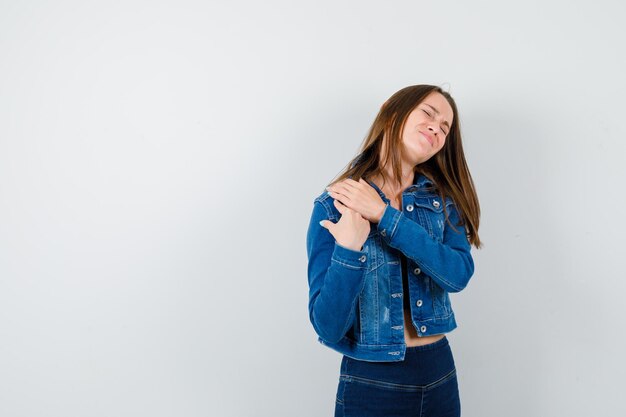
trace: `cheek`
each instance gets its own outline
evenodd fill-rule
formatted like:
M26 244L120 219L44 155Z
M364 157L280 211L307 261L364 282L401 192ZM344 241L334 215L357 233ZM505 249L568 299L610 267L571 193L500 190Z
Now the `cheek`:
M440 145L437 150L436 152L438 152L442 150L445 145L446 142L445 139L441 141L440 142L439 146Z
M422 142L422 138L418 134L414 134L416 135L408 136L403 138L403 145L405 149L409 149L420 152L428 152L426 144Z
M402 144L406 147L410 147L414 144L416 135L409 132L405 131L402 136Z

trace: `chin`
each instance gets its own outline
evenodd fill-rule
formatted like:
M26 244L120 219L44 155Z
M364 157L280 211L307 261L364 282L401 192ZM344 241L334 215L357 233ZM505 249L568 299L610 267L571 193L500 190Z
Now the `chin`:
M414 165L418 165L428 161L429 160L436 155L434 154L431 154L427 155L422 155L415 160Z
M427 154L423 152L412 152L410 156L411 163L414 165L417 165L426 161L432 157L432 155Z
M431 158L436 154L438 150L433 152L431 147L426 147L421 141L418 143L416 143L409 147L405 148L407 151L407 156L413 166L420 164L427 161Z

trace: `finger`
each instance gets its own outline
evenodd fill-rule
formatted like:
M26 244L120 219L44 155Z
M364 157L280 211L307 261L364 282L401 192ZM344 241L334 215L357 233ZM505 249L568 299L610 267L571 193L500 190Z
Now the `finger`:
M345 185L352 188L360 188L361 184L360 183L361 177L358 182L350 178L347 178L343 181L345 181Z
M335 224L328 220L321 220L319 223L322 227L330 231L331 227Z
M337 201L337 204L341 205L342 210L341 214L344 214L348 212L356 212L350 205L343 202L339 200L335 200L336 203Z
M351 179L348 178L343 180L336 184L334 188L338 190L343 190L348 194L356 192L358 192L358 190L361 185L357 182Z
M346 184L342 182L339 183L334 185L330 191L333 192L344 195L347 197L351 197L353 193L354 189Z
M334 204L337 208L339 212L343 215L348 208L338 200L336 198L334 201Z
M329 191L329 195L335 199L336 200L341 200L342 203L348 205L351 201L349 196L345 195L343 190L339 192L333 191Z
M367 181L362 178L360 178L358 182L364 186L371 187L371 185Z

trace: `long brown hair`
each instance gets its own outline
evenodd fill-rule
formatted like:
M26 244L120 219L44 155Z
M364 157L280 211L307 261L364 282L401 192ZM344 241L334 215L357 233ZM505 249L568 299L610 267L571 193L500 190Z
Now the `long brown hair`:
M402 130L409 115L431 92L438 92L445 97L453 110L453 121L443 147L433 157L414 167L414 174L422 173L434 181L440 198L444 201L447 195L451 196L459 212L460 222L455 226L464 226L470 243L479 249L482 245L478 233L480 214L480 207L475 187L464 156L457 108L454 99L439 86L429 85L415 85L403 88L392 95L382 106L362 144L358 153L331 184L338 182L350 177L356 179L378 176L401 186L401 162L404 150L402 143ZM383 167L390 165L393 177L389 179ZM379 161L383 146L385 146L385 161ZM445 216L449 223L448 214L444 205ZM383 141L385 135L390 140Z

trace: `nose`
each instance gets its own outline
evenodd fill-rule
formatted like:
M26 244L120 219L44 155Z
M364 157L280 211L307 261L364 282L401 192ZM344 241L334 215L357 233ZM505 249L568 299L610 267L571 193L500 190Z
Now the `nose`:
M429 131L434 134L437 134L437 130L432 127L433 126L428 126Z

